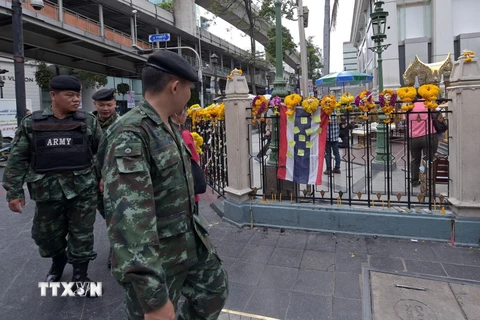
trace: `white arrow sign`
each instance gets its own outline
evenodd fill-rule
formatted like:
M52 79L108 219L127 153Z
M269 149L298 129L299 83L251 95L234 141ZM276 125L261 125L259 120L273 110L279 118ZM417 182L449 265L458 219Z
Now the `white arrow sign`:
M149 35L149 42L165 42L170 41L170 34L168 33L165 33L161 34L155 34Z

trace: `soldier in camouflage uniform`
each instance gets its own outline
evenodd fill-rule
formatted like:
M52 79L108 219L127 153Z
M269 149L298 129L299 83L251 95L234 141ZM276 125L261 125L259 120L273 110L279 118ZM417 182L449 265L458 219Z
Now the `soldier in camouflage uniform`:
M205 229L194 212L194 191L189 150L184 143L180 133L169 117L182 111L190 97L190 88L197 78L192 68L183 57L168 51L158 51L149 57L142 74L142 79L145 101L125 115L109 128L100 145L98 159L104 181L104 201L109 239L113 248L112 273L126 291L126 308L129 319L174 319L180 294L187 298L179 312L178 319L217 319L228 295L228 282L227 275Z
M52 258L52 266L45 280L55 282L60 280L67 262L73 265L72 281L81 282L90 282L87 273L89 261L97 257L93 249L94 241L93 228L96 214L98 181L94 165L93 157L97 150L102 133L95 116L79 110L81 83L77 78L70 76L56 76L50 82L52 105L43 111L37 111L24 118L16 133L3 179L3 186L7 191L7 200L12 211L21 213L25 203L23 184L27 182L30 196L36 203L32 229L32 237L39 248L40 256Z
M116 106L115 93L115 89L101 89L92 95L92 99L94 100L94 104L96 111L92 112L97 118L101 128L104 133L119 117L115 110ZM99 196L98 206L97 208L102 217L105 218L104 212L103 199L103 193L99 191L98 198ZM107 267L111 269L112 248L110 248L107 263Z

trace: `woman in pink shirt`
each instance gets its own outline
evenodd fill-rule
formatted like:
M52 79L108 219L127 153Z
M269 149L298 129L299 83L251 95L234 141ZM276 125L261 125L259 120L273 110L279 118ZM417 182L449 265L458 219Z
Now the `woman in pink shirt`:
M428 109L426 109L423 102L416 102L411 112L426 112L424 113L409 113L407 118L409 129L411 160L412 186L416 187L420 185L419 176L419 170L423 152L424 158L427 162L433 161L434 155L436 153L438 142L436 131L433 125L433 119L428 119L429 114L427 113Z
M191 133L187 130L182 129L181 126L185 123L187 118L187 114L186 109L184 109L181 114L175 114L175 115L171 117L173 122L179 126L179 129L182 135L182 137L185 143L189 149L192 155L192 159L198 163L200 163L200 158L198 153L196 149L195 143ZM197 193L195 196L195 213L198 214L198 206L199 196Z

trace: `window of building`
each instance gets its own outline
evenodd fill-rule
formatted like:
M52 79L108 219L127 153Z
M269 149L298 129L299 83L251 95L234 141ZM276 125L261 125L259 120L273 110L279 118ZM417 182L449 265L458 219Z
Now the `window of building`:
M478 14L480 10L480 1L476 0L452 0L452 15L453 37L462 34L473 33L480 32L480 25L478 22Z
M398 7L398 32L399 40L411 39L425 37L431 37L431 7L430 0L423 0L422 4L407 5L405 0L397 1Z

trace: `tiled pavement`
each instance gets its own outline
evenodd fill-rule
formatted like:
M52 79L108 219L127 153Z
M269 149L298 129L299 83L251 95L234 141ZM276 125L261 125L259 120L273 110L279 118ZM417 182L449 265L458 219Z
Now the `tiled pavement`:
M480 249L453 248L443 243L421 242L347 235L300 231L256 228L240 230L221 220L210 207L212 196L208 193L200 203L200 211L208 224L212 240L215 244L229 274L230 284L230 295L225 308L231 310L278 319L320 320L362 320L361 269L363 265L385 270L405 271L480 281ZM106 292L101 299L83 299L40 297L38 282L43 280L50 263L47 259L40 258L30 233L34 204L30 200L23 214L14 214L9 211L4 198L4 192L0 192L0 303L0 319L33 319L37 320L64 319L125 319L122 290L110 275L105 265L108 247L103 219L97 219L95 231L95 247L99 257L91 264L90 275L93 280L102 282ZM249 319L249 317L224 313L220 319ZM64 278L69 279L72 270L67 268Z

